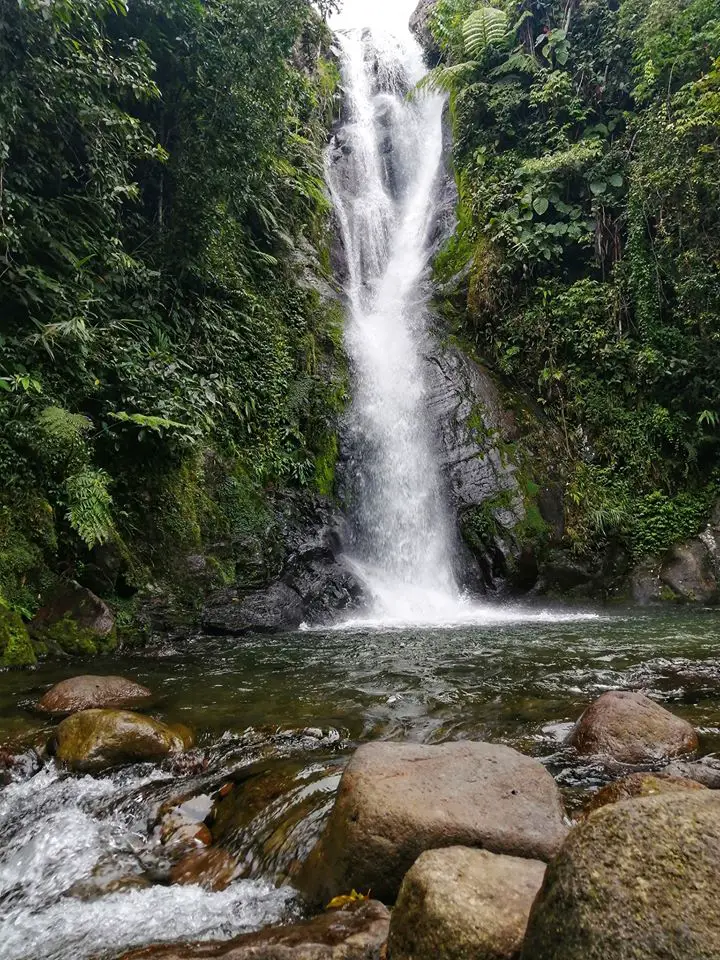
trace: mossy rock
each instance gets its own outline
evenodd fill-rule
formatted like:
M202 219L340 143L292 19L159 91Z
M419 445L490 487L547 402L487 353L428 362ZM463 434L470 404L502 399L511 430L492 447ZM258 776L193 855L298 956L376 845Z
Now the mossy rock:
M533 906L521 955L522 960L666 960L716 960L720 955L720 915L714 907L720 882L720 800L714 790L674 793L624 801L598 809L572 831L559 853L549 865L542 888Z
M98 772L107 768L127 763L159 760L173 753L181 753L185 748L185 736L166 724L130 711L103 709L90 709L73 714L59 724L49 745L50 752L54 752L58 761L74 770L85 772Z
M0 605L0 667L17 668L32 666L37 662L37 655L26 627L18 613Z

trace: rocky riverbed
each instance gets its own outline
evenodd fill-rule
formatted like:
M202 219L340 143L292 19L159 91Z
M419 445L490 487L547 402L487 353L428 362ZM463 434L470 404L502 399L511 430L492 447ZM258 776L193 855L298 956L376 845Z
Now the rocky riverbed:
M511 621L465 632L311 633L234 641L200 637L126 658L94 662L90 678L72 663L27 674L0 674L0 834L1 956L10 960L225 957L234 960L390 960L526 958L720 957L720 940L707 904L719 871L720 765L713 755L718 746L720 673L715 616L678 612L669 618L625 613L579 620Z

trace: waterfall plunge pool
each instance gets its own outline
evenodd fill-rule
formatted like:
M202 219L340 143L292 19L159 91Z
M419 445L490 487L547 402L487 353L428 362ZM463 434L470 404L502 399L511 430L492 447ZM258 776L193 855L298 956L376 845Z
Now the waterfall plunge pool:
M702 755L720 750L720 618L716 611L675 609L658 611L616 610L582 618L567 610L441 629L410 627L309 631L273 636L219 637L195 636L102 661L42 665L33 672L0 674L0 743L20 750L46 743L52 726L29 709L50 684L82 672L122 674L144 683L158 695L150 711L159 718L186 723L195 730L199 744L188 760L131 766L97 777L65 774L50 759L39 763L30 751L11 771L13 781L0 789L0 956L5 960L58 960L115 957L128 948L166 939L221 939L297 915L299 907L287 880L319 835L346 760L358 743L374 737L430 743L467 738L506 743L545 762L564 792L568 810L576 809L609 774L563 749L561 739L586 705L607 689L642 690L699 728ZM226 783L234 783L238 800L229 814L221 816L218 841L242 864L241 875L222 892L169 884L156 824L159 806L177 798L210 794Z

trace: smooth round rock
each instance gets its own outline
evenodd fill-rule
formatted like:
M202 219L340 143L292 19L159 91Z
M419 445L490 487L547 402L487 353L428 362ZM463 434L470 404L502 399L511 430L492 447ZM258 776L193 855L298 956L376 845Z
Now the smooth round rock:
M404 879L392 915L388 945L391 960L512 960L517 957L523 941L532 904L542 884L546 865L539 861L493 854L486 851L460 847L423 852Z
M56 684L46 692L37 705L38 711L56 716L62 716L88 709L127 709L136 708L146 704L152 699L152 692L145 687L125 678L117 676L97 676L85 675L67 679Z
M574 747L581 755L605 756L622 763L637 764L652 762L692 753L699 747L697 733L691 725L640 693L621 691L612 691L604 694L586 709L566 740L567 745Z
M180 753L184 748L183 739L167 725L145 716L127 711L94 709L74 713L59 724L49 745L59 762L75 770L83 772L97 772L110 767L126 763L159 760L173 753Z
M479 742L460 741L435 746L378 742L360 746L343 774L335 804L323 834L297 876L296 884L310 902L323 905L337 895L355 889L387 903L394 902L404 876L423 850L458 845L480 847L494 852L546 861L557 852L567 832L561 799L556 784L542 764L506 746Z
M593 813L571 832L558 855L549 865L542 888L532 909L521 957L525 960L713 960L720 960L720 915L715 906L720 885L720 798L714 791L671 794L630 800L606 806Z
M382 904L372 900L358 903L339 911L328 911L305 922L263 929L255 933L246 934L225 942L164 945L153 946L128 953L120 960L196 960L214 958L221 960L385 960L384 948L388 933L390 914Z
M665 773L653 773L636 773L607 785L595 793L583 809L583 814L588 815L595 810L607 805L629 799L673 793L701 790L707 789L701 784L691 779L673 776Z

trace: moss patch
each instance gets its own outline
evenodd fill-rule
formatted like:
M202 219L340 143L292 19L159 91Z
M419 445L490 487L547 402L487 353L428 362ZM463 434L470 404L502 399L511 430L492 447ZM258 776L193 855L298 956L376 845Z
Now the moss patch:
M111 652L117 647L117 635L115 629L107 637L101 637L89 629L81 627L72 617L66 616L43 630L41 639L47 646L48 652L73 656L92 656Z
M18 613L0 605L0 667L20 668L34 665L37 661L36 653L26 627Z

